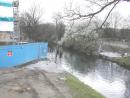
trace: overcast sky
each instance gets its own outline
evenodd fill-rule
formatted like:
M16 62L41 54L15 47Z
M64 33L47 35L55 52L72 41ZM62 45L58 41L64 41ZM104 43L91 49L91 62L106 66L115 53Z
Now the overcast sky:
M20 0L20 12L23 12L27 10L33 5L34 5L34 1L36 5L40 5L41 9L42 7L43 13L43 19L45 22L50 21L48 22L52 21L52 16L53 18L54 13L59 12L63 12L65 5L67 5L67 3L71 0ZM130 3L126 2L122 2L121 5L120 3L116 9L116 11L117 11L123 16L127 18L130 14ZM83 3L81 1L83 0L73 0L76 4L82 6Z

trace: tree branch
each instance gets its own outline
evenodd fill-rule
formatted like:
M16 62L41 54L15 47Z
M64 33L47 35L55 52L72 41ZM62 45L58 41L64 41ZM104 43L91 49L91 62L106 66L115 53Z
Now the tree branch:
M83 15L80 13L76 13L76 12L72 10L69 10L71 13L70 17L78 16L76 17L71 20L76 20L82 18L86 17L84 18L89 17L87 18L92 17L98 14L104 10L104 9L113 4L116 2L120 1L122 0L114 0L110 2L109 2L105 5L101 7L102 8L97 11L96 12L85 15Z
M103 28L102 27L105 23L113 10L120 1L121 0L118 0L111 9L108 14L104 21L101 25L99 29Z

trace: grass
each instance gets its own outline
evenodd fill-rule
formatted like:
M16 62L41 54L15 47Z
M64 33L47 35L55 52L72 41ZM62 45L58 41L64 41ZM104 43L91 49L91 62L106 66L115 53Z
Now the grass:
M123 57L119 58L115 58L114 61L126 68L130 69L130 57Z
M90 87L86 85L73 76L71 75L69 75L65 78L67 78L66 81L67 85L69 86L72 91L74 96L72 97L75 98L105 98L105 97Z

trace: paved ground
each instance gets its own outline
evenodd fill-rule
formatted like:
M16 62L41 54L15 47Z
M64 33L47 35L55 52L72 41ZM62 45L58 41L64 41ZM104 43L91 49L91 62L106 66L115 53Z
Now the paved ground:
M69 88L66 84L65 81L65 77L66 73L58 73L46 72L43 70L35 69L31 69L33 70L26 68L14 68L12 69L1 69L0 72L0 98L72 98L72 96L70 92Z

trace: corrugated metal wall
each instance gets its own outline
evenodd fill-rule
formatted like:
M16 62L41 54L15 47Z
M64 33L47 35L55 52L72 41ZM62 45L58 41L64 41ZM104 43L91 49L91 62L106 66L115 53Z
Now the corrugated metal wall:
M48 44L46 43L30 43L28 44L16 45L0 46L0 68L11 67L19 65L35 60L43 58L46 58L47 56L48 48Z

